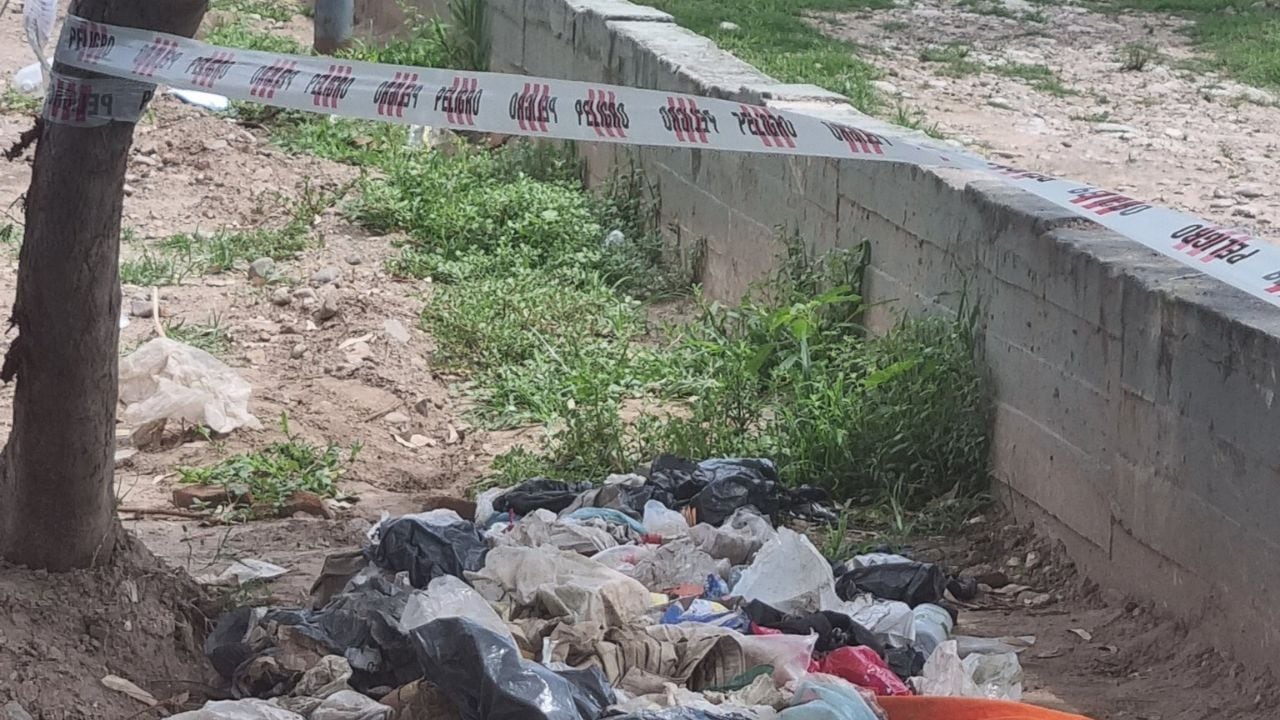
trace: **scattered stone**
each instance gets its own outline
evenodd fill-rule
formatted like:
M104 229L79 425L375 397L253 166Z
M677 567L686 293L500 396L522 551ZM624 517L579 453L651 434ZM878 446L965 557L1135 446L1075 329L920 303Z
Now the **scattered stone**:
M464 519L470 520L476 516L476 503L461 498L441 495L428 497L424 502L423 511L430 511L440 509L452 510Z
M345 260L348 264L353 266L362 264L363 260L361 256L352 252L351 254L346 255Z
M896 96L900 94L899 88L891 82L880 80L873 80L870 84L876 91L891 96Z
M414 404L414 411L423 416L427 416L430 414L433 404L431 400L427 398L423 398Z
M1174 128L1167 128L1163 131L1166 136L1175 140L1184 140L1186 137L1186 133L1180 129Z
M129 465L132 459L139 451L135 448L120 448L115 451L114 458L114 467L119 468Z
M390 318L384 322L384 331L388 337L400 343L408 343L410 340L410 334L407 328L398 319Z
M1048 593L1037 593L1031 590L1028 590L1021 593L1018 597L1019 604L1032 609L1039 609L1047 607L1054 603L1053 597Z
M1209 207L1212 209L1228 209L1233 207L1237 204L1235 200L1228 198L1219 198L1211 201Z
M1248 183L1238 186L1235 190L1235 194L1245 198L1254 199L1266 196L1268 192L1263 186L1255 184Z
M248 275L253 284L260 286L264 284L275 275L276 270L275 261L268 257L261 257L251 262L248 271Z
M1275 95L1267 91L1261 89L1248 86L1242 86L1239 93L1240 97L1249 102L1259 105L1272 106L1277 104L1277 99Z
M410 422L411 418L403 412L393 411L384 416L383 419L387 423L395 425L402 425Z
M161 161L149 155L143 154L138 154L133 157L134 162L152 167L161 167Z
M288 306L292 301L292 295L289 289L285 287L278 287L272 293L271 298L271 302L276 305L281 307Z
M1016 568L1020 567L1022 563L1022 559L1017 556L1011 556L1006 562L1006 566L1012 568Z
M316 291L308 287L300 287L292 291L292 296L296 299L302 301L318 298Z
M329 519L333 518L333 512L326 504L323 498L316 493L305 491L297 491L286 501L280 512L281 516L293 516L299 513Z
M1029 571L1034 570L1040 566L1042 562L1041 555L1035 551L1031 551L1026 556L1024 564L1025 569Z
M341 271L336 267L330 267L322 268L311 275L310 280L311 284L315 286L322 286L334 283L341 277Z
M340 313L338 292L331 290L320 295L320 305L314 314L315 322L322 323L335 317Z
M34 720L32 715L22 706L17 701L10 701L0 708L0 720Z
M291 350L290 357L293 359L300 359L306 354L306 345L302 343L297 343Z
M1232 214L1235 216L1243 217L1249 219L1257 219L1262 212L1257 207L1250 205L1242 205L1234 208Z
M1231 193L1224 189L1219 187L1213 190L1213 197L1220 199L1229 199L1233 197Z
M458 444L461 440L461 436L457 428L450 424L447 427L446 444L451 445Z
M154 310L151 300L137 299L131 302L130 309L130 315L139 318L152 318Z
M741 29L739 25L730 21L722 21L718 26L721 31L728 32L736 32Z
M1113 134L1126 134L1135 135L1140 134L1140 130L1132 126L1116 123L1110 123L1104 122L1102 123L1097 123L1093 126L1094 132L1098 133Z
M223 139L217 139L219 140L206 141L203 145L205 151L216 152L227 150L229 147L229 143Z
M123 187L123 191L126 196L130 196L134 195L136 191L134 187L126 182Z
M994 589L1000 589L1010 584L1010 580L1004 572L998 571L991 571L974 576L979 584L986 585Z
M988 99L987 104L998 109L1013 110L1015 109L1012 103L1008 99L1001 97L993 97Z

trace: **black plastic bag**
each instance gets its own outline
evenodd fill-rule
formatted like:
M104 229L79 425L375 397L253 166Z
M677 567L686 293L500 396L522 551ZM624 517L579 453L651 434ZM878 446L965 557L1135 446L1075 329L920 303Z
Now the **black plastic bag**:
M912 677L917 677L923 674L923 670L926 659L923 653L910 647L892 648L886 651L884 659L891 670L901 679L905 682Z
M451 700L464 720L596 720L615 699L600 672L571 671L562 675L536 663L523 659L517 648L495 633L464 617L439 618L411 632L419 662L425 676Z
M651 464L647 485L654 488L653 498L675 510L689 505L696 509L698 521L719 526L739 508L752 507L763 515L775 517L781 510L816 520L827 521L835 520L835 515L821 505L828 499L825 491L808 486L791 489L781 483L776 467L771 460L759 458L715 458L696 463L671 455L660 455Z
M446 574L461 577L464 571L477 571L483 568L488 548L484 538L472 522L464 520L446 524L433 524L413 516L404 516L387 522L381 529L378 543L370 551L370 559L379 566L392 572L407 571L412 585L416 588L425 588L432 579Z
M903 602L912 607L927 603L938 603L944 596L947 583L946 575L938 565L910 562L906 563L891 563L853 569L840 576L836 583L837 594L842 599L849 600L864 591L882 599Z
M219 617L213 630L204 640L204 653L218 673L225 679L231 679L237 667L266 649L267 645L263 643L255 644L250 641L250 632L257 624L263 612L251 607L241 607L228 612Z
M823 611L802 615L788 616L776 609L758 600L752 600L743 608L751 621L762 627L779 630L785 634L800 635L818 634L814 652L824 653L846 646L867 646L883 658L885 654L884 646L873 633L845 614L833 611Z
M544 478L532 478L513 487L494 500L495 511L506 513L512 511L521 516L539 509L545 509L558 513L570 505L579 494L595 486L591 483L580 483L572 484Z
M652 498L673 509L685 506L700 491L705 487L708 481L697 464L687 459L668 454L657 456L652 462L649 471L647 485L655 488Z

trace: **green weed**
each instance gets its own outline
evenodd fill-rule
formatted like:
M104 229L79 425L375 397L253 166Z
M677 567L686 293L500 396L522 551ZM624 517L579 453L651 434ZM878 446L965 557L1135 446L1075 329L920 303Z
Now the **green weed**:
M223 355L230 349L231 343L230 335L221 322L221 317L215 313L211 313L208 322L201 324L182 321L166 321L164 325L166 336L172 339L203 350L214 355Z
M286 438L257 451L233 455L209 467L178 467L179 482L189 484L225 487L231 497L252 496L252 505L239 509L239 517L246 518L277 516L296 492L310 492L325 498L335 497L338 493L337 483L349 463L353 462L360 449L359 445L344 447L331 443L323 447L311 444L290 432L287 416L281 416L281 426Z
M301 10L300 6L287 0L213 0L211 4L211 10L228 12L238 16L257 16L265 19L284 22L290 19Z
M22 93L11 85L6 87L0 98L0 110L28 114L35 113L40 110L42 103L42 98Z
M120 261L120 279L122 283L140 286L158 286L179 285L190 273L193 267L190 258L182 253L167 252L162 249L143 247L140 254Z
M1070 115L1071 120L1095 123L1107 122L1111 120L1111 114L1107 111L1102 111L1086 115Z
M1159 59L1158 51L1150 45L1139 43L1131 43L1124 46L1120 52L1120 58L1121 70L1128 72L1139 72L1145 70L1149 64Z
M934 63L942 66L938 73L945 76L958 77L972 74L978 72L984 67L980 64L968 58L973 50L971 46L963 44L946 44L948 45L924 47L919 53L919 57L923 62Z
M291 38L256 29L248 25L248 18L236 16L220 19L208 30L203 39L207 42L216 45L285 54L309 54L307 49Z

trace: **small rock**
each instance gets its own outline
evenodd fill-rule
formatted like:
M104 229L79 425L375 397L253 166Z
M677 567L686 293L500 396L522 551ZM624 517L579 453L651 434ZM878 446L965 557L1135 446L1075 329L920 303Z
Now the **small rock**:
M1030 551L1026 556L1024 564L1025 569L1029 571L1034 570L1040 566L1042 561L1040 554L1034 551Z
M728 32L736 32L741 29L738 24L728 21L722 21L718 26L721 31Z
M400 343L408 343L410 340L410 335L408 329L398 319L390 318L384 322L384 330L387 336Z
M1005 573L998 571L990 571L974 576L978 583L989 586L994 589L999 589L1005 587L1010 584L1010 580Z
M1017 556L1011 556L1006 562L1006 566L1012 568L1016 568L1021 566L1022 562L1021 558Z
M316 291L308 287L301 287L293 290L292 295L295 299L302 301L309 299L314 299L318 297Z
M161 165L161 161L149 155L143 154L138 154L133 157L134 162L152 167L158 167Z
M1215 188L1213 192L1213 197L1220 199L1229 199L1233 197L1231 193L1226 190L1222 188Z
M1116 123L1104 123L1095 123L1093 129L1095 133L1116 134L1126 134L1135 135L1140 134L1140 130L1132 126Z
M139 451L135 448L120 448L115 451L114 458L114 464L116 468L119 468L128 465L133 457Z
M267 256L253 260L249 267L248 274L251 281L256 285L260 285L264 284L275 275L275 261Z
M1210 209L1226 209L1234 207L1237 204L1235 200L1228 198L1224 198L1220 199L1216 199L1211 201L1209 205Z
M334 515L322 498L316 493L305 491L297 491L290 496L280 511L280 515L285 517L294 516L298 513L331 519Z
M291 350L290 357L293 359L299 359L303 357L306 352L306 345L298 342Z
M319 270L312 274L310 278L311 284L315 286L321 286L333 283L341 277L341 271L336 267L327 267Z
M346 255L345 260L348 264L353 266L362 264L363 260L361 256L352 252L351 254Z
M154 309L150 300L142 300L140 299L131 301L130 310L130 315L139 318L151 318L153 314Z
M206 141L203 146L206 151L215 152L226 150L229 148L229 144L226 140L218 139L219 140Z
M1260 214L1260 210L1254 206L1246 205L1235 207L1232 213L1233 215L1255 220Z
M1268 106L1277 105L1277 100L1276 96L1267 91L1252 87L1246 86L1241 88L1240 97L1249 102L1260 105Z
M126 182L123 187L123 191L126 196L130 196L134 195L136 191L134 187Z
M1266 189L1260 185L1250 183L1238 186L1235 190L1235 194L1245 198L1254 199L1266 196L1268 193Z
M1055 602L1053 598L1049 593L1037 593L1028 589L1018 596L1019 603L1025 607L1036 609L1047 607Z
M1182 140L1186 138L1186 133L1180 129L1174 128L1166 128L1163 132L1168 137L1175 140Z
M1012 103L1008 99L1001 97L995 97L988 99L987 104L1000 109L1013 110L1015 109Z
M314 316L317 323L322 323L335 317L339 314L339 298L337 292L331 291L321 294L321 299L320 306L315 312Z
M289 289L284 287L278 287L272 293L271 298L271 302L276 305L281 307L289 305L292 301L292 295Z
M393 411L384 416L383 420L389 424L398 425L408 424L412 419L404 413L396 411Z
M900 92L897 86L891 82L880 80L873 80L870 84L876 91L891 96L897 96Z
M10 701L0 708L0 719L5 720L34 720L32 715L22 706L17 701Z

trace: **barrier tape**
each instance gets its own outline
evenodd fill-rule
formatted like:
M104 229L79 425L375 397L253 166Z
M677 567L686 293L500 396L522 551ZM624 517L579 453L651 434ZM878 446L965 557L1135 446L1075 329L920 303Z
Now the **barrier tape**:
M55 58L64 65L128 80L216 93L238 100L352 118L553 139L854 159L981 170L1276 306L1280 304L1280 250L1242 229L1222 225L1090 185L991 162L966 153L937 150L847 124L827 121L805 114L692 95L527 76L390 65L221 47L174 35L96 23L72 16L64 23ZM140 100L137 87L111 91L98 80L69 79L103 91L96 103L71 104L71 116L107 120L127 119L121 110ZM53 93L46 105L46 118L66 122L67 102Z

